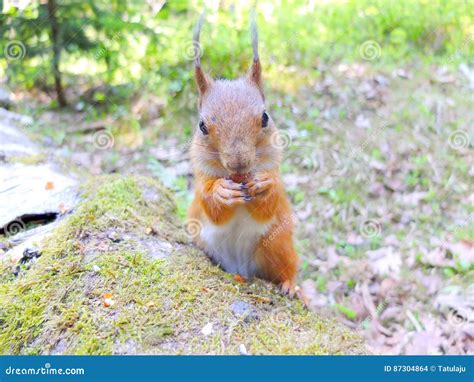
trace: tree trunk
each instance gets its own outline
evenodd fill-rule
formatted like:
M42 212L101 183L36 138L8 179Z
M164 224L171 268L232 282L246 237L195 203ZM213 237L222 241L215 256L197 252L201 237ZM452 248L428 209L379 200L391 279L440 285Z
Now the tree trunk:
M55 82L55 87L57 95L58 104L62 107L66 106L67 102L63 91L61 75L59 68L61 49L59 38L59 25L56 16L56 12L57 6L55 0L48 0L48 16L50 21L51 31L51 35L53 47L53 71Z

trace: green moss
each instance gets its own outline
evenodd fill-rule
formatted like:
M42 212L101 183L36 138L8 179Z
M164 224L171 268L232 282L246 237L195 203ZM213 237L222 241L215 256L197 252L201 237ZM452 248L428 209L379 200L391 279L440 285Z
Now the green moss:
M251 354L316 354L365 353L364 347L359 337L337 324L307 311L300 303L281 296L273 286L258 279L242 285L209 261L202 253L189 244L176 221L176 208L168 191L159 184L146 178L128 178L104 177L83 187L86 198L69 218L63 222L43 245L41 258L29 270L25 269L15 278L7 267L3 267L0 280L0 352L10 354L111 354L116 353L237 354L242 343ZM250 310L241 317L230 308L236 300L246 305ZM213 323L213 330L207 337L200 331L208 323ZM154 236L147 235L149 226L153 228ZM106 307L104 295L112 300ZM159 248L167 248L164 255ZM109 238L113 230L114 240Z

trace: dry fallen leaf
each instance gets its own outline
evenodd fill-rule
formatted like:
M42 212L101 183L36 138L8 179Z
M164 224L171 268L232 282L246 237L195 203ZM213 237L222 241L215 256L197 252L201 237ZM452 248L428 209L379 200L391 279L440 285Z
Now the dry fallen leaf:
M447 247L454 256L460 261L466 264L467 267L474 263L474 242L469 240L462 240L456 243L448 243Z
M440 330L430 331L423 330L418 332L411 333L410 337L410 342L406 345L405 350L405 354L412 355L440 355L440 349L443 339Z
M366 254L370 261L370 265L374 272L380 276L391 275L396 278L399 275L402 263L401 254L395 251L394 251L393 247L383 247L376 250L368 251Z
M238 274L235 274L233 278L234 280L235 281L241 284L245 284L247 282L246 278L245 278Z
M411 74L404 69L402 68L400 68L394 71L394 76L397 76L404 79L411 79Z
M427 253L423 253L421 259L421 263L428 264L435 267L447 267L454 266L455 262L451 259L447 259L447 254L445 248L438 247L433 249Z
M205 336L207 336L213 333L213 323L211 322L209 322L202 328L201 333Z
M301 284L301 288L297 294L300 299L307 307L311 307L316 308L322 307L328 305L328 300L326 296L322 294L317 292L315 284L313 280L307 279Z
M355 122L354 122L356 127L361 128L367 129L371 127L371 122L369 118L361 114L359 114L356 118Z

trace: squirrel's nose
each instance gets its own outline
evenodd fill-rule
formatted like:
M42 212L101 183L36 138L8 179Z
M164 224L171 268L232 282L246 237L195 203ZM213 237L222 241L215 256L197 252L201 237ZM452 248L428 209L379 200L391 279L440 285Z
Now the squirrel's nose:
M248 166L248 164L246 163L239 162L235 162L233 163L229 163L227 167L229 168L227 169L233 173L245 173Z
M234 174L237 173L243 174L248 172L249 166L251 162L250 158L247 156L239 155L237 156L233 156L235 157L231 160L227 162L227 169Z

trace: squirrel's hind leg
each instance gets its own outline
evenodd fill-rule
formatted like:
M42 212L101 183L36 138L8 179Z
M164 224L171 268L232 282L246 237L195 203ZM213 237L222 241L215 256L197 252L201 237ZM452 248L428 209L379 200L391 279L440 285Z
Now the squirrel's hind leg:
M255 258L259 272L262 277L280 286L283 293L293 297L296 285L295 281L298 263L298 258L293 245L291 232L278 232L271 229L267 234L262 237L256 249Z

